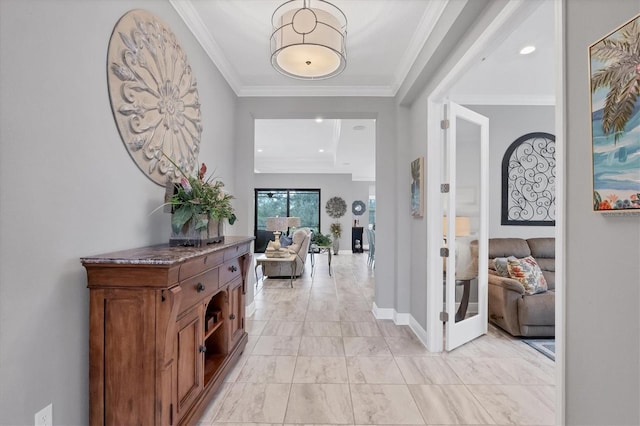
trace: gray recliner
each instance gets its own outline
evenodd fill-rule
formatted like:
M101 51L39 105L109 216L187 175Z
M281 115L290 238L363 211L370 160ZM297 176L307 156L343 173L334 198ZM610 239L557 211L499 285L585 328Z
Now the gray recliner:
M489 292L488 297L489 321L515 336L540 337L555 337L555 238L532 238L527 240L519 238L491 238L489 242ZM495 269L493 262L494 258L510 256L521 258L532 256L540 267L547 283L548 290L539 294L527 295L522 284L517 280L500 276Z

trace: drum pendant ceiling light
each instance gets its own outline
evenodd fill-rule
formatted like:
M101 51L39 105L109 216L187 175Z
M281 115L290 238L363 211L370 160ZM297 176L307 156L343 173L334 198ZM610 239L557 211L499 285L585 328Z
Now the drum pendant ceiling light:
M329 78L340 74L346 66L346 32L347 22L346 17L341 10L329 2L322 0L290 0L276 9L272 17L273 32L271 36L271 61L274 68L281 73L292 78L307 80L316 80Z

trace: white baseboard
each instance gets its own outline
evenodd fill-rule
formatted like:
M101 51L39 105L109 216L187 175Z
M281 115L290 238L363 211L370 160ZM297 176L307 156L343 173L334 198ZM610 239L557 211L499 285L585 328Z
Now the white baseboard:
M374 301L372 308L372 312L375 318L378 319L393 320L396 325L408 325L426 349L433 352L428 346L427 331L417 322L413 316L408 313L399 313L393 308L378 308ZM478 314L478 302L469 303L467 313Z
M245 317L250 317L253 315L254 315L256 309L255 305L255 301L254 301L250 304L245 306Z
M424 346L429 350L428 344L427 333L425 329L417 322L413 316L410 316L410 320L409 325L411 329L423 345Z
M389 319L393 320L396 325L410 325L410 314L406 313L398 313L395 309L391 308L378 308L374 301L372 311L376 319Z
M378 319L393 319L394 315L395 309L389 308L378 308L375 302L373 302L372 312L375 318Z

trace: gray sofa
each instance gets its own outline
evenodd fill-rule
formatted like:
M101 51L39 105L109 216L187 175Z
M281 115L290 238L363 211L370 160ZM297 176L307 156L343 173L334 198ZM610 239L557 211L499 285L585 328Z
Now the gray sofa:
M539 337L555 337L555 238L532 238L527 240L518 238L494 238L489 240L489 288L488 295L489 321L503 329L514 336ZM530 255L537 261L548 285L548 291L531 295L526 294L523 285L517 280L500 276L495 269L493 261L497 257L510 257L522 258Z

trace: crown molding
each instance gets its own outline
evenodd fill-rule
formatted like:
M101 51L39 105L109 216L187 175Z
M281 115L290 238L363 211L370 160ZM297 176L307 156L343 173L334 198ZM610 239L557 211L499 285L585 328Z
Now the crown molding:
M196 10L191 0L168 0L201 45L203 49L218 69L233 91L238 95L241 87L237 74L234 68L224 55L222 50L208 30L205 24Z
M423 14L416 30L404 54L394 75L394 97L408 75L413 65L416 61L425 44L450 0L430 1Z
M168 0L185 23L196 39L238 97L275 97L279 96L302 97L324 97L328 96L343 97L353 97L357 96L370 97L395 97L400 84L395 83L390 86L298 86L255 86L243 85L235 69L225 56L222 50L209 31L195 8L192 0ZM415 45L419 44L419 36L414 35L411 46L407 51L403 62L411 64L410 58L419 52L413 52L409 49L415 49ZM421 26L434 25L430 22L433 18L426 19L426 11L421 22ZM407 70L397 74L406 76ZM443 0L444 5L450 0ZM421 27L420 32L425 30ZM427 11L432 8L428 6Z
M279 96L302 97L329 97L333 96L338 97L358 96L365 97L394 97L396 92L393 87L389 86L243 86L236 94L240 97L268 97Z
M555 106L556 102L554 95L449 95L449 99L454 102L463 105L502 105L525 106Z

